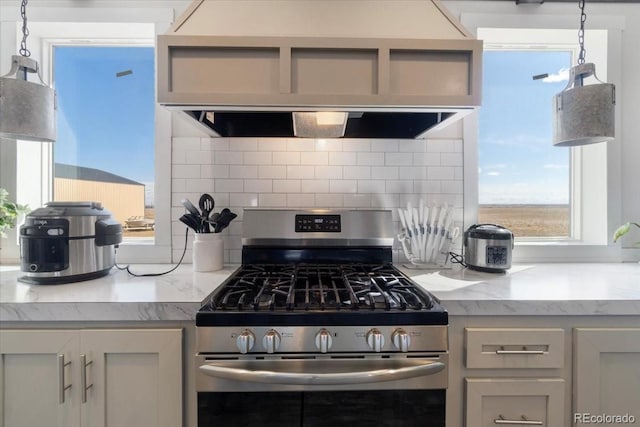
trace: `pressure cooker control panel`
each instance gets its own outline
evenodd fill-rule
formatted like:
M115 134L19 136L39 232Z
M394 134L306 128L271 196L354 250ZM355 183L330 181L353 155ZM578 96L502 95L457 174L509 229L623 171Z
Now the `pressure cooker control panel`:
M508 255L509 248L505 246L488 246L486 249L486 263L489 265L503 266L509 264Z
M295 216L295 232L341 232L341 219L340 215L330 214L299 214Z

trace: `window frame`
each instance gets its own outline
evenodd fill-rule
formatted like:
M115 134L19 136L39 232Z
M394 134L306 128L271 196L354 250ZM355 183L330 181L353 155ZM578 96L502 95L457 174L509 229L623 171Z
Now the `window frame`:
M38 58L43 79L47 82L52 82L53 51L55 45L136 46L144 45L154 47L157 34L164 32L170 25L173 18L173 9L160 8L148 9L129 8L105 9L44 8L35 10L42 13L30 13L36 17L30 19L29 45L33 57ZM117 260L119 264L134 263L171 263L171 198L170 188L172 120L171 113L155 102L155 137L154 141L155 159L154 195L155 217L155 235L152 243L149 238L136 242L128 240L120 244L117 253ZM40 206L48 200L52 200L53 178L53 163L43 172L41 194L37 200L29 201L30 206ZM20 155L21 142L17 144L18 177L21 171L33 166L33 147L28 155ZM42 164L53 162L53 147L54 143L42 144L41 153L38 159ZM47 19L36 19L40 15L47 16ZM17 23L17 31L20 31L21 24ZM19 161L28 157L30 162ZM44 13L48 9L51 13Z
M619 245L613 245L611 237L621 217L621 201L620 176L614 172L620 170L622 130L620 120L620 107L615 112L616 140L611 143L572 148L570 181L572 186L571 205L578 202L583 208L572 212L571 224L574 235L572 239L517 239L513 257L514 262L550 262L621 261L621 251ZM551 30L564 29L577 31L574 16L526 15L526 19L521 19L526 12L519 14L493 14L465 13L461 14L462 23L475 35L479 28L506 29L510 28ZM465 228L477 222L478 204L478 115L475 113L465 119L464 133L465 145L465 186L464 190ZM624 27L624 20L619 17L605 17L590 29L607 30L606 61L606 77L598 75L601 80L616 84L618 95L621 90L621 31ZM602 191L596 201L586 189L588 182L593 182L601 186ZM596 218L586 207L599 206L603 214ZM597 168L597 176L590 176L594 170Z

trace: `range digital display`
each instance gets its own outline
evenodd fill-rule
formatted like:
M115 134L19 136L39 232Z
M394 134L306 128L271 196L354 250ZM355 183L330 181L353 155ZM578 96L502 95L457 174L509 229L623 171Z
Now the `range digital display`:
M295 232L341 232L341 219L340 215L304 214L302 215L296 215L295 220Z

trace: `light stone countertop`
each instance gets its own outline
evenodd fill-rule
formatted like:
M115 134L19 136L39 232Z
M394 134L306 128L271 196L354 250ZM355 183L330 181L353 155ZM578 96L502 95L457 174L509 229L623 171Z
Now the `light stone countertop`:
M640 264L585 263L581 264L555 264L515 265L507 274L494 274L458 269L435 271L424 271L402 268L408 275L440 299L451 315L640 315ZM202 301L238 267L230 265L214 273L193 273L191 265L183 265L170 274L154 277L135 277L114 269L108 276L90 281L58 285L33 285L16 281L22 274L16 266L0 266L0 322L39 321L193 321ZM168 270L171 266L159 265L135 265L130 268L137 273L159 272Z

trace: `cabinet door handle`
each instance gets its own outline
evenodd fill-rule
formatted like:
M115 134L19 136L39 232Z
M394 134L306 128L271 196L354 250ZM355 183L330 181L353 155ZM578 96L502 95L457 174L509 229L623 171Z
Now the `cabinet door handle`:
M81 380L82 388L81 392L82 396L82 403L87 403L87 392L93 385L93 383L87 385L87 367L93 363L93 361L88 361L87 363L87 358L85 354L81 354L80 359L81 357Z
M66 390L70 389L73 386L70 384L66 385L65 374L65 368L70 365L71 365L72 361L65 362L65 358L64 354L58 354L58 372L59 394L59 403L61 404L65 403L65 396Z
M543 422L538 420L529 420L522 414L520 420L510 420L506 419L501 415L499 415L498 419L494 419L494 424L503 425L543 425Z
M544 355L546 351L540 350L527 350L526 347L523 347L522 350L505 350L504 347L500 347L500 349L496 350L495 353L501 355Z

